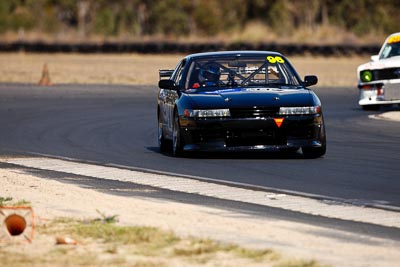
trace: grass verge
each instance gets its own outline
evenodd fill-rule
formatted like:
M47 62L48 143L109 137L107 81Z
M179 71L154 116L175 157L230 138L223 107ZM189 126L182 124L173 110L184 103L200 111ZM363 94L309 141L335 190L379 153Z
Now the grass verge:
M81 221L64 218L50 221L35 228L38 239L30 245L24 244L0 244L0 255L2 266L26 266L29 262L29 266L134 266L138 267L167 266L261 266L292 267L296 266L309 267L318 267L323 266L314 260L293 260L285 258L276 252L268 249L250 249L231 244L225 244L210 239L182 238L169 231L164 231L157 228L137 226L123 226L116 224L116 220L111 220L102 214L102 218L91 220ZM77 241L75 245L57 245L55 241L60 235ZM37 248L26 253L27 246L34 246Z

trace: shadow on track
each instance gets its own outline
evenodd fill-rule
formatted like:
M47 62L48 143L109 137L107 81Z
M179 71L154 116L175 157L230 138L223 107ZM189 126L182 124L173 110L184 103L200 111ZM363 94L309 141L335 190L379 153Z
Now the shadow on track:
M230 152L184 152L184 155L179 158L202 159L236 159L240 160L247 159L252 159L256 160L260 159L275 160L283 160L306 159L300 151L299 149L295 151L260 151L238 152L234 151ZM147 147L147 150L158 153L166 157L173 158L172 152L169 151L164 153L160 151L159 147Z

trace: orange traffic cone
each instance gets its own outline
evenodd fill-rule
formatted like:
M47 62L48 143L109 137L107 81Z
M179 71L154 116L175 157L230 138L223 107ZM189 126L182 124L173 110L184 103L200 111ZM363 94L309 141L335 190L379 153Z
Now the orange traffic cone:
M50 79L48 67L46 62L43 67L42 74L42 76L39 82L39 85L44 86L50 86L52 85Z

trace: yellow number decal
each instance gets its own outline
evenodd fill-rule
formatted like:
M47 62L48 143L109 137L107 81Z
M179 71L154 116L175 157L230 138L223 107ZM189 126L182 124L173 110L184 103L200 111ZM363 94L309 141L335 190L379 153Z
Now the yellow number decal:
M275 58L278 63L284 63L284 59L282 57L278 56L275 57Z
M278 56L268 56L267 58L268 62L272 64L279 63L284 63L284 59L282 57Z
M269 63L273 64L277 62L276 61L275 57L271 56L268 56L267 59L269 62Z

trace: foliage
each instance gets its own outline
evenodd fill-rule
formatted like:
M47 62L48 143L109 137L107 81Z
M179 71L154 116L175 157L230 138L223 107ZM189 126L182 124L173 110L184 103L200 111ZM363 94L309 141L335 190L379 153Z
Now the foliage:
M5 0L0 2L0 33L21 31L28 32L56 33L70 31L77 32L83 36L97 35L104 36L122 36L139 37L148 35L185 36L191 35L214 36L221 33L240 32L246 25L255 21L260 21L280 36L290 34L296 30L305 28L312 32L318 27L322 25L340 28L360 36L378 33L390 33L398 30L400 19L396 12L399 8L399 1L391 0L280 0L273 1L255 0L236 0L228 1L206 0L57 0Z
M118 215L107 216L105 213L99 211L99 210L95 210L100 214L101 218L98 218L94 220L95 222L108 223L114 223L118 222L118 218L117 220Z
M7 197L3 198L5 197L0 197L0 207L4 206L8 204L8 202L12 201L12 198L11 197Z
M13 203L13 198L11 197L0 197L0 207L5 206L30 206L31 203L28 201L24 200L20 200L16 202L14 201Z

